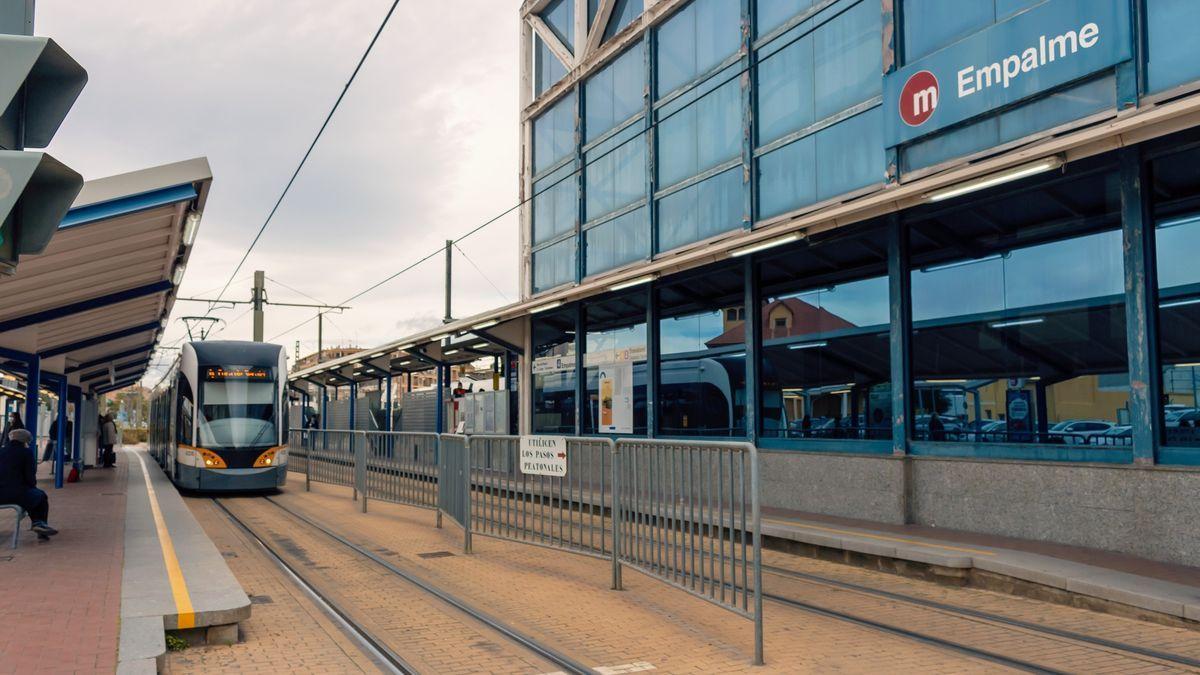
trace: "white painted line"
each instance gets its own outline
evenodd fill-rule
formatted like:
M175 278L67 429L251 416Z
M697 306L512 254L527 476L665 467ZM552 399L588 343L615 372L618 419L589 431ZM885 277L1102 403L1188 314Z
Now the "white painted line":
M611 666L599 666L594 668L595 672L601 675L619 675L627 673L631 673L647 671L657 669L651 663L643 661Z

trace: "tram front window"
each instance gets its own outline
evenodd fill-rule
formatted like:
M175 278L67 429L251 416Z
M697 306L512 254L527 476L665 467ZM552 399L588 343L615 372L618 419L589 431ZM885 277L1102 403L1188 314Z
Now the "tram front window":
M228 378L216 381L202 382L199 432L201 445L210 448L247 448L276 444L275 409L275 383L269 380L253 380Z

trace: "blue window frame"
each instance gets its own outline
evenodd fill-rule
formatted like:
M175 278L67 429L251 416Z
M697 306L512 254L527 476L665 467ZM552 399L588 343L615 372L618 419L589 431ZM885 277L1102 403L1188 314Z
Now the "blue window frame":
M575 280L576 256L576 241L574 236L533 251L532 258L533 292L541 292Z
M642 42L638 42L606 66L590 77L585 84L585 116L586 142L590 143L610 130L644 110L643 98L645 86L644 48Z

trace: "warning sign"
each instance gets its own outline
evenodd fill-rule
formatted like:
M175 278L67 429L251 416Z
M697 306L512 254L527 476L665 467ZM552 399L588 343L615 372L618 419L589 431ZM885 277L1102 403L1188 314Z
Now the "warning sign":
M557 436L522 436L520 440L520 471L525 474L564 477L567 471L567 443L565 437Z

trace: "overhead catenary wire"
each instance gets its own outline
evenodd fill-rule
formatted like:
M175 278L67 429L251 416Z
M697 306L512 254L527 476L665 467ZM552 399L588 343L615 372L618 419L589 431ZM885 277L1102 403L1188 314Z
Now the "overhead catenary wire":
M332 119L396 9L400 0L393 0L386 14L357 63L354 69L314 137L255 236L231 274L217 298L220 299L230 286L275 215Z
M611 155L626 145L642 138L665 122L718 91L727 84L740 78L754 68L782 53L787 48L800 42L808 33L798 32L790 38L772 46L773 51L767 55L751 60L750 64L736 69L731 64L714 72L702 82L691 83L691 92L704 86L705 90L692 96L690 100L665 115L655 115L645 123L641 130L599 153L587 153L586 158L570 171L564 173L547 184L543 178L544 188L531 190L530 194L513 205L481 223L452 241L455 245L509 215L565 181L577 178L589 166ZM339 303L345 304L384 285L444 251L440 246L416 261ZM313 316L271 338L275 340L316 320L317 316ZM676 99L687 96L690 92L685 92L664 98L663 106ZM615 125L608 140L612 138L630 122ZM552 166L542 173L552 173L560 170L567 164L559 162L562 166ZM826 22L832 20L847 10L843 10L826 17ZM647 206L654 199L654 195L647 195ZM647 113L643 111L631 117L631 120ZM727 75L723 78L718 77L723 71Z
M484 279L506 302L510 301L508 295L501 290L483 270L480 266L476 264L470 256L455 242L453 245L467 261Z

